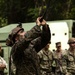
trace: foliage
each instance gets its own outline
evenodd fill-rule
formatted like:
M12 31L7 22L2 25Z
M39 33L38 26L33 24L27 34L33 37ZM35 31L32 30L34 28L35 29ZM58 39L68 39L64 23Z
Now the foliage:
M0 17L0 27L6 26L7 24L7 19Z
M0 0L0 27L7 25L8 22L8 24L12 23L25 22L31 22L35 21L38 16L43 15L46 10L45 19L50 21L52 20L56 20L71 19L75 19L75 3L74 5L75 1L75 0L28 0L30 1L26 0ZM46 6L49 5L48 7Z
M6 26L7 24L7 10L6 12L7 8L6 0L0 0L0 27Z
M39 9L37 8L35 9L31 8L29 9L28 10L28 16L32 16L33 21L32 19L33 22L36 18L37 16L38 18L39 13Z

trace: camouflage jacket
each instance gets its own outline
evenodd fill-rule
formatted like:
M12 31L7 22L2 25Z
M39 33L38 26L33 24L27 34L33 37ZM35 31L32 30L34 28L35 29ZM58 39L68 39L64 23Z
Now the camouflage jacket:
M64 61L63 66L65 67L63 67L66 72L64 73L68 72L66 73L75 74L75 51L72 53L69 48L66 52L66 55L64 55L63 59L64 57Z
M62 50L59 54L57 51L53 52L53 61L52 66L55 67L55 71L53 72L58 73L60 72L63 73L63 57L66 53L65 50Z
M53 60L52 56L53 58L52 53L49 49L47 52L43 49L39 52L38 53L39 60L40 62L40 66L41 74L44 75L43 71L44 72L47 74L47 73L51 73L52 69L52 58Z
M39 51L47 44L51 37L50 32L50 30L47 24L45 27L44 25L41 32L40 26L36 26L38 25L34 26L31 30L26 33L25 38L20 40L14 44L11 51L12 58L13 60L14 65L15 63L16 69L16 75L40 75L40 73L38 61L37 52Z

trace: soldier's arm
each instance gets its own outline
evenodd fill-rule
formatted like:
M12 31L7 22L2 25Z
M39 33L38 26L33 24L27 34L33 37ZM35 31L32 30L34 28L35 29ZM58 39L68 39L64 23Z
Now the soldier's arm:
M63 55L62 60L62 72L65 74L69 73L67 71L67 55Z
M47 29L46 26L43 25L46 25L46 21L44 20L41 22L39 21L41 17L38 17L36 21L36 26L34 26L31 30L26 32L25 37L25 38L33 40L34 39L40 36L41 36L42 30L41 32L41 27L42 25L45 31Z
M31 30L26 32L25 37L25 38L33 40L34 39L40 36L41 34L41 30L40 26L36 25L35 25Z
M33 40L34 39L40 36L41 34L41 27L40 29L41 25L42 25L46 23L43 19L43 22L40 22L41 17L38 17L36 21L36 26L33 27L30 31L26 32L25 37L25 38Z
M41 36L37 38L32 41L31 40L31 44L33 44L35 49L37 52L41 50L41 49L45 47L50 40L51 38L51 34L50 29L48 25L44 25L43 28Z
M15 54L17 50L19 52L17 53L19 53L27 48L30 42L37 37L40 36L41 32L40 26L37 25L35 26L29 31L25 34L25 38L23 39L21 39L13 45L12 49L15 50L16 50L15 52ZM21 51L21 49L22 49L22 50Z
M41 24L38 24L39 25L32 28L31 31L33 32L31 34L29 33L29 34L27 34L27 36L26 36L27 38L22 39L17 42L16 42L13 48L14 48L19 51L25 50L28 46L30 42L34 44L34 41L33 42L31 42L34 39L34 37L36 37L37 36L38 38L34 40L37 40L37 41L35 41L35 48L36 48L37 53L41 49L50 41L50 38L51 38L51 33L50 32L49 26L47 24L45 24L45 21L44 24L42 24L42 26L43 28L42 28L42 33L40 29L40 26ZM38 35L34 36L35 35L35 32ZM37 21L39 21L38 19ZM41 32L41 34L39 34ZM21 50L21 49L23 49ZM38 23L39 23L39 22ZM39 33L38 33L39 32ZM29 34L30 34L30 35ZM34 36L34 37L33 37ZM33 38L32 37L33 37Z

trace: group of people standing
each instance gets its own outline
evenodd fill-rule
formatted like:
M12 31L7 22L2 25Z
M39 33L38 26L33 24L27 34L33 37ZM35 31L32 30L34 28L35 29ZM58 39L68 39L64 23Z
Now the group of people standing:
M26 32L25 32L23 27L22 29L22 25L19 25L10 32L7 41L6 39L6 44L7 46L11 46L12 47L10 55L10 62L9 60L10 66L9 64L10 71L10 75L74 75L75 73L75 45L75 38L73 38L69 39L68 43L70 47L69 50L62 50L61 47L61 42L57 42L56 45L57 50L56 50L53 52L52 53L49 49L49 47L51 43L51 34L50 29L48 25L44 19L43 19L41 23L40 21L41 17L38 17L36 21L36 25L30 30ZM41 28L42 26L42 30ZM13 67L15 68L12 68Z
M38 54L40 62L40 69L41 75L75 75L75 38L70 38L68 41L69 49L67 50L62 50L62 49L61 45L62 47L61 42L57 42L55 43L56 47L56 50L51 52L51 50L49 50L50 45L50 41L40 52L39 50Z

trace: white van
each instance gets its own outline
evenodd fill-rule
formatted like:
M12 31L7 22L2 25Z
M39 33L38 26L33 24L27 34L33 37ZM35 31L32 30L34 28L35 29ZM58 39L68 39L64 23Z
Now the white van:
M69 37L69 32L68 34L69 30L68 26L66 22L48 22L51 32L51 41L50 50L53 50L51 51L56 50L55 43L57 42L61 42L62 46L63 51L64 50L67 50L68 48L68 44L67 44Z

